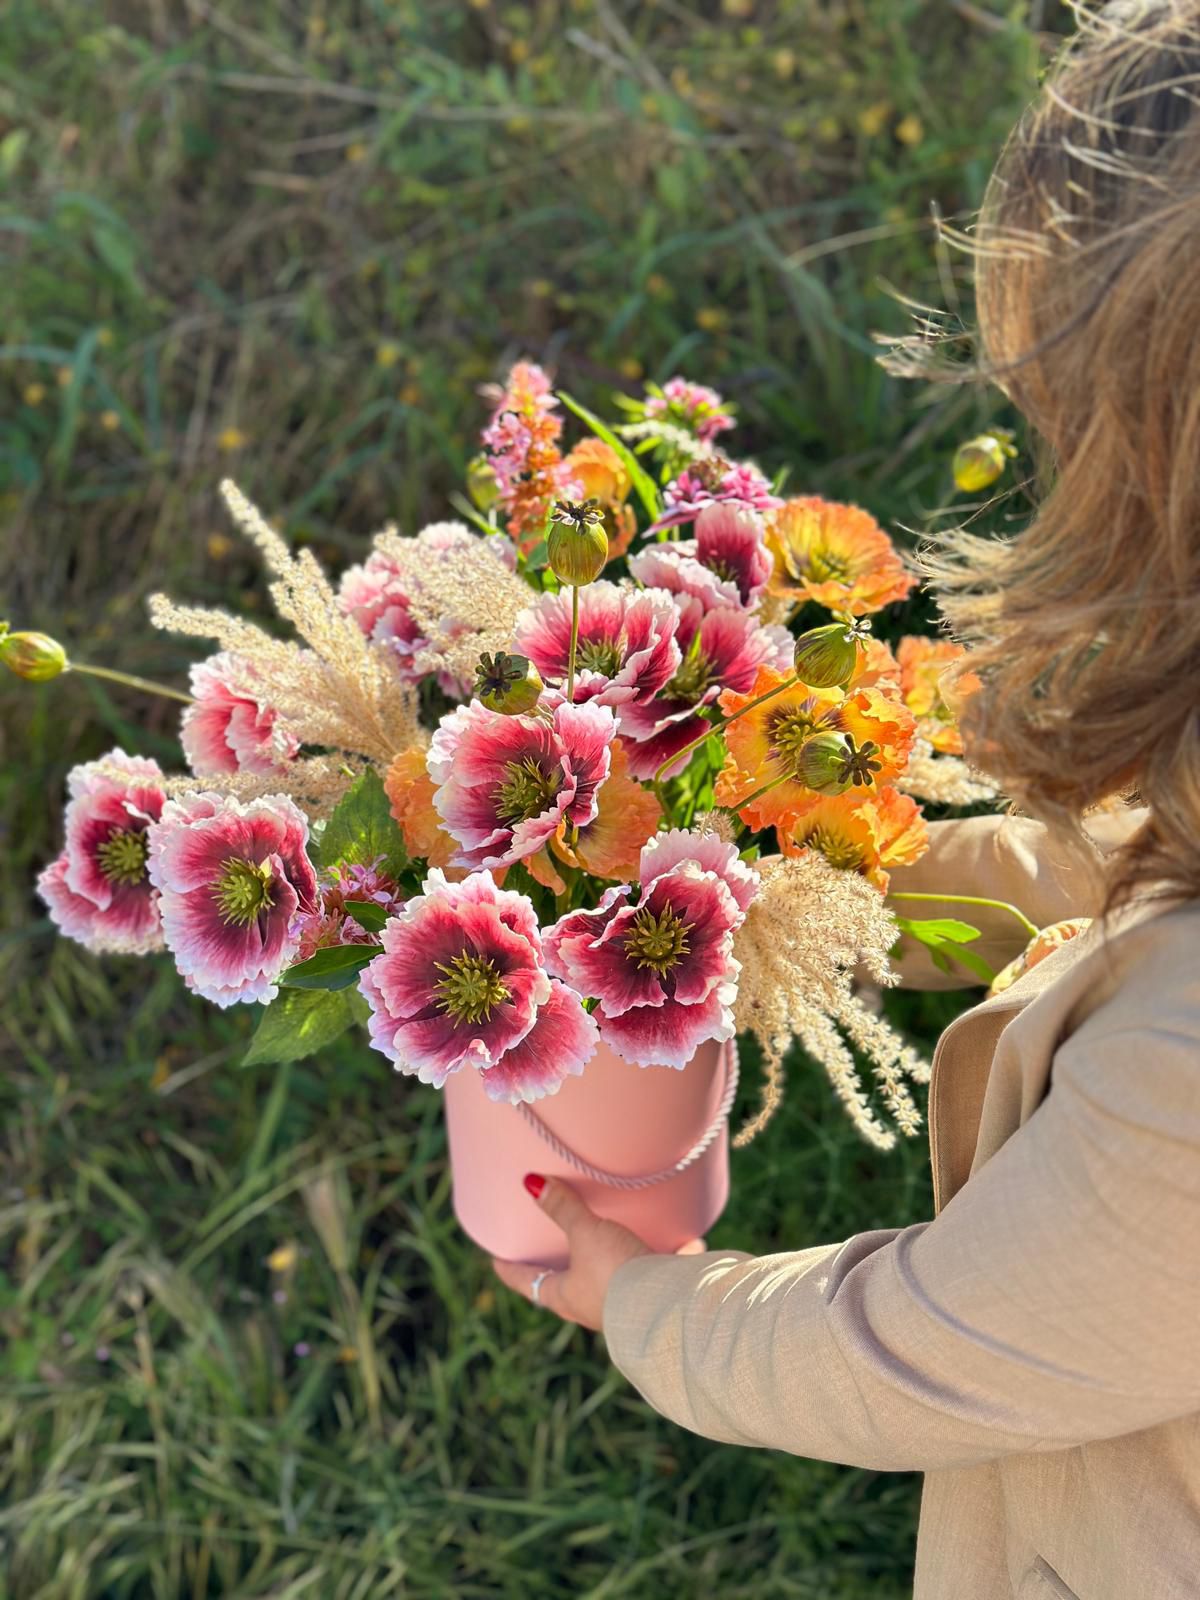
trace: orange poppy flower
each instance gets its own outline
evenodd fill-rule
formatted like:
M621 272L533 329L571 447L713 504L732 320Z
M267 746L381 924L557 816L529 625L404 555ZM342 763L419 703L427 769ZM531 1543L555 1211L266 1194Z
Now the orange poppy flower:
M965 658L966 652L963 647L950 641L907 635L899 643L897 655L901 673L901 692L905 703L917 718L918 732L939 753L962 755L963 744L954 712L942 686L942 679L948 668ZM981 685L977 674L967 672L957 677L950 692L957 704Z
M609 444L597 438L588 438L579 442L566 458L565 469L582 487L582 498L598 500L604 511L604 526L609 542L609 561L625 554L637 530L636 513L627 502L632 487L623 458Z
M859 873L885 893L889 883L889 868L910 864L923 855L928 846L927 826L916 800L889 785L869 792L850 791L838 796L819 798L778 830L780 846L786 856L796 856L816 849L834 867Z
M443 829L441 820L432 803L436 786L427 773L425 749L414 744L394 758L385 776L384 783L393 816L399 826L410 856L423 859L431 866L447 868L458 847L456 841ZM467 875L459 869L449 869L446 875L454 881Z
M766 540L776 562L771 590L796 604L806 599L854 616L865 616L907 596L915 583L887 535L871 515L858 507L811 496L790 499L766 517Z
M593 821L581 830L576 844L568 846L561 834L551 842L555 854L569 865L580 867L596 877L621 881L636 879L641 848L656 832L661 816L659 801L653 793L628 775L628 759L624 742L618 738L612 745L610 774L597 793L598 812Z
M901 668L891 649L883 640L870 636L859 643L858 664L848 686L850 689L875 688L881 692L894 698L899 698L901 694Z
M817 733L838 732L847 735L860 752L870 745L871 769L866 778L872 787L896 777L906 766L916 732L913 713L875 688L817 690L798 683L782 690L723 729L727 758L715 787L716 804L738 811L748 826L757 829L773 825L804 810L817 797L796 775L796 762L805 743ZM727 716L739 711L754 699L788 682L786 674L762 665L750 692L741 695L728 690L720 696L720 707Z

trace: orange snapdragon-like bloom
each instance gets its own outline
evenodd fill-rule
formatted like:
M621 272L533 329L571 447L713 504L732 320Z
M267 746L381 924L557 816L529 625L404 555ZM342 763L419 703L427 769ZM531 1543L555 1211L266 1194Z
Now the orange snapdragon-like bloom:
M942 686L942 678L947 669L964 658L966 654L964 647L947 640L938 640L917 636L907 636L900 641L897 653L901 674L901 692L905 703L917 718L918 732L937 752L961 756L964 747L954 712ZM958 675L950 692L955 704L980 687L980 680L976 674L969 672Z
M641 850L658 828L661 812L658 797L628 775L628 758L624 742L618 738L612 744L610 775L597 792L597 815L591 823L582 828L574 845L567 844L564 830L551 842L554 853L562 860L600 878L618 880L636 879Z
M456 840L443 829L440 817L433 805L435 786L427 771L425 749L415 744L394 757L385 776L384 784L393 817L399 825L409 856L426 860L429 866L447 868L458 847ZM459 869L450 869L447 874L452 880L466 875Z
M632 485L625 464L618 452L603 440L594 437L581 440L565 459L565 471L581 487L583 499L596 499L604 510L604 528L609 541L609 561L618 558L627 550L637 529L636 514L628 502Z
M830 502L814 495L790 499L766 517L766 540L776 562L771 591L797 604L806 599L854 616L867 615L907 596L917 580L907 572L890 539L871 515L856 506Z
M815 849L834 867L859 873L886 893L889 882L889 868L914 863L928 848L927 828L917 801L889 785L867 792L856 790L837 796L819 798L777 830L783 855L796 856Z
M877 689L813 689L797 682L738 718L722 731L728 756L714 788L717 805L738 811L747 825L755 829L774 825L804 810L817 797L796 775L799 753L814 734L834 732L846 734L860 751L871 745L873 766L872 786L884 784L904 771L917 729L912 712ZM786 674L762 665L749 693L723 692L719 706L728 717L741 710L753 700L788 682Z

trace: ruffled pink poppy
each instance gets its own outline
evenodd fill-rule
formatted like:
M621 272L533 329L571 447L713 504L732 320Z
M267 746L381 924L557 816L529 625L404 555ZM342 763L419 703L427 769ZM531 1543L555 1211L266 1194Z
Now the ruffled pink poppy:
M628 705L619 710L621 731L628 741L629 771L640 780L652 779L660 766L699 736L707 725L699 711L716 700L722 691L740 683L742 693L752 685L761 664L790 672L794 641L785 628L760 624L747 612L724 605L705 612L697 599L683 598L677 635L683 659L677 672L650 705ZM682 757L664 776L675 776L686 763Z
M716 833L702 833L681 829L671 829L657 834L642 847L639 865L639 880L643 888L688 860L719 877L729 889L744 916L759 887L759 874L742 859L736 845L722 840Z
M40 875L37 888L61 932L96 952L142 954L163 947L158 897L147 874L147 829L160 817L165 801L162 770L152 759L130 756L116 748L98 761L77 766L69 773L64 850Z
M304 816L288 796L273 795L246 802L212 793L191 793L167 802L149 834L148 873L159 892L164 938L190 988L220 1006L275 998L275 980L295 958L300 940L292 931L297 912L316 908L319 892L315 873L306 853L308 826Z
M598 703L569 705L556 695L548 695L537 713L510 717L491 712L477 700L444 715L427 752L428 771L437 788L432 801L447 830L462 847L451 864L472 869L505 867L542 849L563 824L585 826L597 815L597 791L608 776L616 724L611 710Z
M437 868L425 880L422 893L411 898L399 915L389 920L381 935L383 950L361 974L360 987L370 1006L370 1041L401 1071L440 1088L449 1074L465 1064L491 1069L533 1030L540 1009L551 1001L551 983L544 966L540 934L531 902L520 894L498 889L489 872L477 873L454 885Z
M647 532L651 534L661 530L693 521L706 506L716 502L735 502L758 512L773 510L784 502L772 493L770 483L753 464L733 464L718 455L695 461L664 488L664 511Z
M581 1074L595 1051L600 1034L596 1022L584 1009L579 995L558 980L552 978L550 998L538 1010L533 1029L483 1073L483 1088L490 1099L505 1103L530 1102L557 1092L567 1077Z
M696 518L694 539L649 545L628 560L631 572L644 584L695 597L707 610L719 604L751 608L764 590L773 570L773 558L765 542L763 520L753 509L731 503L707 505Z
M587 674L580 697L612 707L649 703L677 671L682 657L675 637L680 615L671 596L661 591L636 591L602 580L580 589L577 669L581 677ZM514 649L528 657L546 681L563 683L567 676L572 619L571 593L565 589L556 594L545 594L518 615L514 632Z
M694 854L658 871L681 844L669 835L644 847L642 869L644 877L640 901L630 905L628 885L607 892L597 910L569 913L544 934L549 970L598 1003L594 1015L604 1042L633 1064L685 1067L704 1041L729 1039L734 1031L732 1009L740 967L733 955L733 934L745 914L724 874L704 868ZM696 848L724 867L711 846L698 839ZM744 894L748 886L739 879L739 890Z
M191 668L190 678L193 701L182 714L180 737L191 770L201 776L246 772L266 776L281 775L300 750L299 741L279 724L275 710L257 694L253 664L229 652L221 652Z

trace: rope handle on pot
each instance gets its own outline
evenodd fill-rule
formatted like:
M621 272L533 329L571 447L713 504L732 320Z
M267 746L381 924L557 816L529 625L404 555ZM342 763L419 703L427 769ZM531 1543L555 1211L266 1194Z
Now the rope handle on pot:
M729 1040L724 1047L726 1082L720 1103L712 1120L700 1139L678 1160L670 1166L654 1173L640 1176L626 1176L613 1173L586 1162L559 1138L524 1101L516 1107L539 1135L561 1159L583 1176L616 1189L636 1190L662 1183L680 1174L704 1154L720 1134L728 1119L738 1087L739 1071L736 1040Z

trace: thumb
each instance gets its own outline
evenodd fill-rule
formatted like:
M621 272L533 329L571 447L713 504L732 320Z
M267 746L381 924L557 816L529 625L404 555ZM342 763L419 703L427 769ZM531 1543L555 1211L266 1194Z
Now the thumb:
M576 1228L585 1223L597 1220L595 1215L571 1185L562 1179L546 1178L537 1202L546 1214L570 1237Z

